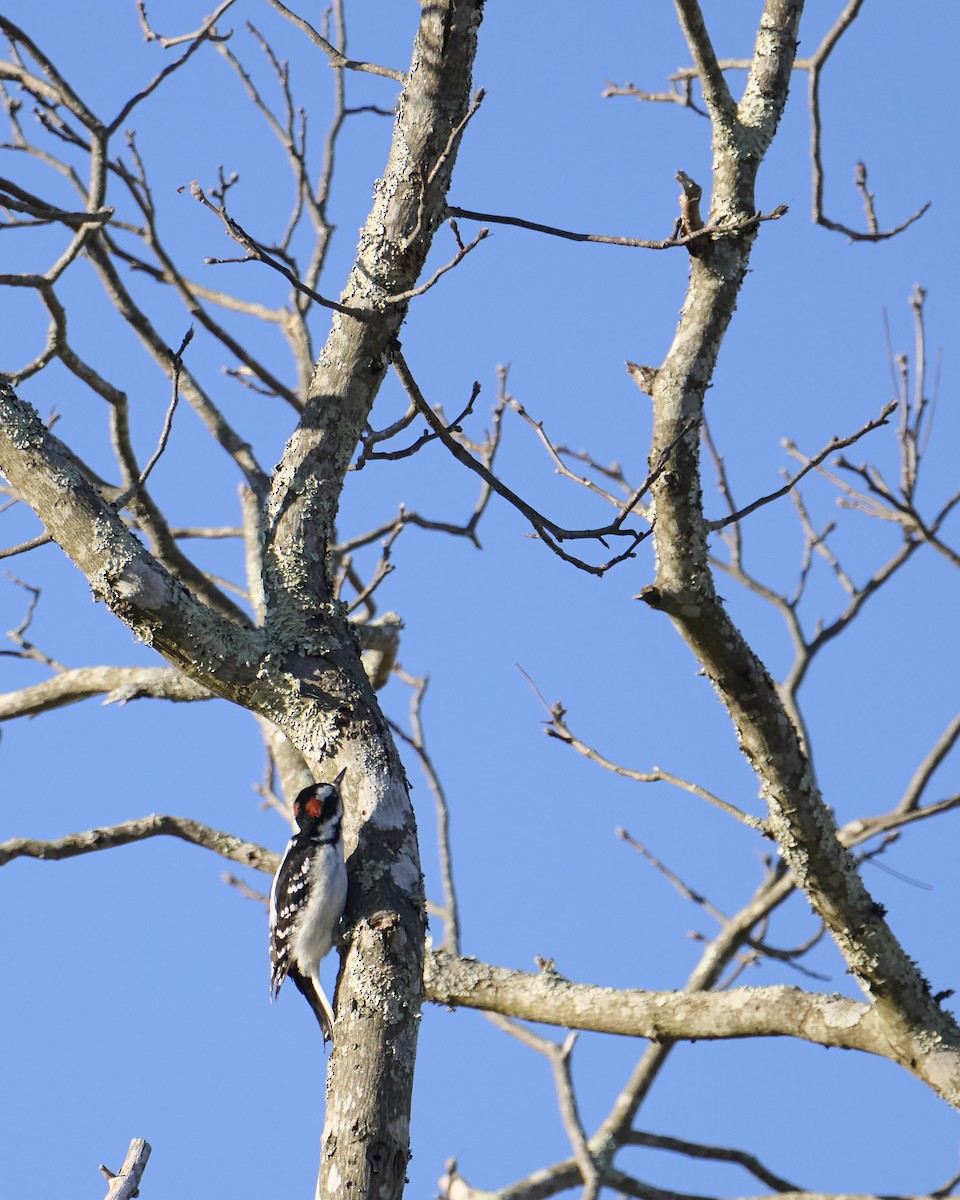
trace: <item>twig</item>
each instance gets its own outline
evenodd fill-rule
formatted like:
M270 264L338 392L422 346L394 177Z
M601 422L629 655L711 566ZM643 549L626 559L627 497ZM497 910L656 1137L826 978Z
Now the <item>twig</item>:
M768 835L768 829L765 821L743 811L698 785L655 767L651 772L640 772L613 762L573 734L566 722L566 711L562 704L556 703L552 705L548 703L529 674L518 663L518 668L550 715L550 720L545 723L545 733L570 746L585 758L622 777L641 783L666 782L701 798L755 831Z
M32 623L41 595L41 589L27 583L9 572L6 577L17 586L28 592L30 597L24 617L18 626L8 631L7 635L13 643L20 648L16 651L0 651L0 654L36 661L56 671L63 671L63 665L42 651L24 636ZM2 712L2 696L0 696L0 712Z
M545 517L494 476L486 466L478 461L452 437L451 432L428 405L403 358L399 344L394 345L393 366L408 395L440 440L461 463L480 476L491 489L509 502L529 520L539 536L558 556L592 574L601 575L618 563L634 555L636 546L648 536L650 531L639 532L620 528L621 517L613 524L594 529L578 530L564 529ZM570 539L595 539L606 545L604 538L608 536L630 537L632 541L626 550L601 566L591 565L565 552L558 543ZM665 458L646 481L640 496L666 467Z
M667 1150L694 1158L735 1163L741 1166L761 1182L776 1192L803 1192L801 1188L780 1177L763 1165L753 1154L733 1148L693 1142L670 1136L632 1130L624 1138L625 1144Z
M572 1030L561 1044L532 1030L513 1019L496 1012L485 1012L485 1016L490 1023L547 1058L551 1065L560 1113L584 1186L581 1200L597 1197L602 1177L593 1156L579 1112L571 1071L571 1056L579 1035Z
M823 227L843 234L853 241L879 242L897 236L926 214L931 206L929 201L899 224L887 230L880 230L874 204L874 196L867 191L867 169L861 161L856 164L854 183L864 202L867 232L859 231L827 217L824 212L823 199L825 174L822 159L822 121L819 92L821 72L839 40L858 16L863 0L849 0L813 55L795 59L792 70L808 72L808 105L811 128L810 152L813 187L813 221ZM622 86L609 84L601 94L604 98L619 96L633 97L640 101L675 103L707 116L692 100L692 83L701 79L705 99L719 99L724 120L729 123L730 115L725 103L723 72L733 70L752 70L755 60L748 58L716 59L700 17L698 32L689 25L685 26L696 66L682 68L669 77L672 87L670 92L646 92L629 83ZM699 15L698 4L685 1L679 5L682 13Z
M653 866L675 889L683 898L702 908L720 924L727 924L727 918L703 895L689 886L646 847L629 834L625 828L616 828L615 835L635 850Z
M403 85L407 84L405 72L376 64L348 59L325 38L306 20L286 7L280 0L268 0L272 7L308 36L312 42L328 56L332 67L340 69L348 69L389 78Z
M419 190L417 220L411 231L404 237L403 248L408 249L420 238L423 232L428 190L457 147L467 125L478 110L485 96L485 91L481 88L475 92L465 115L451 130L444 146L427 172L425 163L418 172L420 185ZM459 243L459 233L455 232Z
M821 149L822 139L822 124L819 93L821 73L832 52L842 36L858 16L863 0L849 0L834 24L824 37L816 51L808 58L795 60L794 69L808 71L808 104L811 127L811 146L810 151L813 179L813 218L816 224L845 235L852 241L878 242L896 236L922 217L931 207L930 201L925 204L899 225L886 231L879 230L873 205L873 197L866 194L866 168L862 162L858 162L855 174L855 184L865 200L868 231L862 232L828 218L823 210L824 174Z
M427 292L448 272L454 268L490 234L488 229L482 228L472 242L465 245L461 240L455 221L448 222L452 228L459 247L455 256L448 262L436 270L429 280L421 285L401 293L393 294L385 298L384 303L394 305L404 303Z
M520 218L478 212L450 205L446 209L447 215L488 223L510 225L578 242L585 242L652 250L666 250L686 245L708 236L722 237L735 235L766 221L778 220L788 212L788 205L782 204L768 213L758 213L738 221L730 222L719 220L708 223L696 233L656 240L578 233Z
M52 536L48 534L43 534L12 547L0 549L0 559L11 557L30 551L53 542Z
M427 749L422 722L422 705L429 682L429 678L417 678L397 667L395 672L403 682L412 688L410 707L411 732L407 733L393 721L388 722L395 733L415 751L420 762L435 801L437 821L437 838L441 885L444 901L441 911L444 921L444 934L440 948L453 953L460 953L460 930L457 894L453 873L449 810L443 787Z
M107 224L112 218L115 210L107 206L96 212L83 212L67 211L55 207L26 191L13 182L4 178L0 178L0 207L16 212L22 212L34 218L32 222L15 223L25 225L41 225L59 223L75 229L81 226L93 223Z
M406 447L392 451L372 451L370 447L391 439L409 427L417 417L417 408L411 404L403 416L382 430L372 430L364 435L361 441L361 450L356 462L350 468L355 471L361 470L369 461L397 461L411 456L435 438L428 429ZM479 383L474 385L479 389Z
M216 540L241 538L244 530L238 526L172 526L169 531L172 537L179 539L197 539Z
M791 949L784 949L772 946L761 938L749 937L746 942L760 954L782 963L809 978L824 982L829 980L829 976L806 967L796 960L805 955L826 936L826 927L821 921L816 932L802 944Z
M728 512L733 515L737 510L730 482L727 474L725 459L714 442L707 417L705 415L701 425L701 438L714 465L717 477L717 486ZM722 534L722 539L729 549L732 562L736 565L740 564L742 557L742 532L739 522L733 522L729 533Z
M856 164L855 175L855 184L863 199L865 212L867 219L868 229L871 234L876 234L880 231L874 205L875 197L867 188L867 169L864 163L861 161Z
M897 813L909 813L917 810L924 793L934 773L954 747L960 737L960 715L956 715L949 723L934 745L916 769L896 809Z
M360 470L370 461L396 461L412 456L425 446L439 437L428 428L409 445L395 451L367 451L368 446L388 439L409 426L418 413L418 407L413 403L403 417L385 430L363 437L361 453L352 469ZM476 380L472 386L471 393L466 405L457 417L448 425L448 429L457 430L463 421L472 414L474 405L481 392L481 384Z
M186 397L217 442L235 462L252 491L262 497L267 490L269 481L256 459L249 443L235 431L188 370L181 377L181 386ZM169 371L171 363L170 348L160 337L152 323L139 307L126 287L104 246L94 243L87 250L88 256L115 302L117 309L156 361Z
M894 400L885 405L878 417L870 420L857 432L845 438L834 437L827 446L810 459L804 458L804 467L790 478L784 486L723 518L706 522L708 530L717 531L737 522L758 509L782 497L792 491L803 477L822 463L829 455L858 441L867 434L888 423L889 418L898 406L898 402ZM792 443L784 441L785 446L792 451Z
M693 80L698 77L695 72L676 73L668 78L673 86L669 92L649 92L638 88L630 81L622 85L617 85L608 80L607 86L601 93L602 98L625 96L634 98L642 102L675 103L690 109L702 117L708 117L707 113L693 102L692 93ZM747 60L744 65L749 66L751 62Z
M861 844L868 839L901 829L910 824L960 808L960 794L955 794L923 807L903 811L899 807L892 812L873 817L854 820L843 827L838 836L843 845L849 848Z
M618 515L613 524L618 525L635 512L649 520L650 516L639 508L639 501L647 489L647 483L640 489L632 491L625 502L621 502L588 478L576 474L563 462L561 454L565 452L572 457L575 456L554 444L546 432L543 421L534 419L521 402L506 392L507 368L501 367L497 369L500 377L500 393L504 402L526 422L534 431L554 463L557 473L586 488L611 504L618 510ZM594 469L601 470L595 463L589 463Z
M191 325L184 336L179 348L172 356L173 372L171 400L166 413L163 428L155 451L131 487L122 493L114 503L118 511L127 505L144 487L148 478L165 450L172 430L173 419L179 400L179 383L183 364L182 355L194 336L194 327Z
M195 180L177 191L189 190L192 196L220 218L228 235L247 252L245 259L232 259L208 257L203 260L207 265L218 265L256 261L263 263L279 273L299 292L323 307L360 320L373 320L373 314L366 310L341 304L323 296L297 277L291 269L272 255L250 235L243 228L237 221L228 214L224 205L213 204Z
M458 145L468 124L476 114L485 98L485 89L479 87L471 98L471 102L464 116L451 131L444 147L426 178L426 186L432 183L440 169L450 156L452 152Z
M180 58L164 67L151 81L124 104L114 119L105 129L108 136L123 126L132 110L155 91L168 77L184 65L189 60L205 41L216 39L215 25L217 21L235 2L235 0L223 0L219 7L209 16L195 33L175 39L159 39L165 48L180 42L189 40L190 44ZM142 25L146 29L150 29L146 22L146 13L141 0L139 5Z
M559 459L567 458L584 465L619 486L624 495L621 499L594 481L573 471L563 463L557 468L559 473L586 488L621 512L633 494L633 490L626 481L621 464L617 462L605 465L596 460L588 453L582 450L576 451L563 444L556 444L552 449ZM647 512L646 508L636 504L636 511L649 521L652 517L652 513Z
M150 24L146 9L145 0L136 0L139 20L146 42L157 41L165 50L188 41L192 42L208 34L213 23L231 6L234 0L228 0L194 32L167 37L157 33Z
M841 586L851 595L855 588L828 543L828 539L836 529L836 521L829 521L818 531L814 527L801 492L795 489L791 494L791 499L798 517L804 537L796 587L789 598L783 597L791 612L795 615L809 583L815 553L827 562Z
M678 234L691 237L703 230L704 224L700 210L700 204L702 197L702 188L684 170L677 170L676 179L681 185L681 192L679 200L681 213L678 226Z
M244 898L260 903L266 906L269 901L268 895L258 891L250 886L247 882L230 872L221 873L221 879L225 884L238 890Z
M373 574L367 583L363 585L358 582L357 593L347 607L347 612L352 615L362 606L367 605L371 616L376 611L370 602L372 597L382 582L393 570L390 560L391 551L393 544L403 529L402 523L397 523L394 528L382 544L380 556Z

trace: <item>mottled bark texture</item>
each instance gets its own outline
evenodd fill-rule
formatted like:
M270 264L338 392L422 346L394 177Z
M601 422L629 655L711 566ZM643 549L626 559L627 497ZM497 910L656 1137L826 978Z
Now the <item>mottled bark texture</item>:
M874 1002L893 1056L955 1105L960 1104L960 1029L932 998L928 984L900 946L862 882L853 860L838 840L835 822L821 795L799 733L767 671L730 618L716 590L707 554L707 531L702 504L699 426L721 345L747 271L755 229L726 235L717 233L691 247L691 273L685 302L671 348L653 377L654 433L650 462L657 462L664 448L675 444L671 465L654 484L657 574L639 598L669 616L690 646L732 718L742 748L758 777L779 851L834 938L851 971ZM713 188L709 220L739 220L756 211L755 185L758 169L774 135L786 100L802 4L797 0L768 0L746 88L738 105L730 95L696 5L678 0L678 8L703 84L713 126Z
M402 1192L409 1153L409 1113L423 983L424 908L415 823L399 758L361 662L357 639L333 594L326 561L344 478L386 370L407 304L391 299L415 287L444 208L470 92L482 2L443 0L423 7L409 72L399 102L390 152L342 299L356 315L336 314L300 420L272 477L261 527L263 622L258 628L219 610L143 546L86 476L68 449L8 385L0 393L0 469L88 579L94 595L195 684L247 708L284 734L316 778L329 778L345 766L346 838L350 872L349 929L337 999L338 1021L330 1066L318 1196L397 1197ZM87 229L91 259L97 262L99 231Z
M425 978L430 999L439 1004L480 1008L518 1018L570 1028L645 1038L655 1042L666 1040L710 1040L749 1037L789 1036L808 1040L819 1045L863 1050L890 1058L890 1052L873 1007L836 994L817 994L790 987L739 988L723 992L697 991L663 992L606 988L569 981L550 968L533 975L435 951L428 955Z

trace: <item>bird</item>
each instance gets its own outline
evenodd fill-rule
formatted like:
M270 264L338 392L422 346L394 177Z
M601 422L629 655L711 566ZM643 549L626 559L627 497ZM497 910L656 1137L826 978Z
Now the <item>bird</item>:
M347 874L341 834L343 807L339 789L345 770L331 783L315 783L302 790L293 802L293 813L298 827L288 843L270 890L270 935L271 999L275 1001L285 978L289 976L310 1005L319 1022L324 1042L332 1041L334 1014L320 984L320 963L334 945L347 894Z

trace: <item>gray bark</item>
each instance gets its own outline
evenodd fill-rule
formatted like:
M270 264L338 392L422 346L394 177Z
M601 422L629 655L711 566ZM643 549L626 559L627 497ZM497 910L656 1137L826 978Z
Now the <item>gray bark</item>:
M670 467L654 483L657 572L655 582L641 592L640 599L669 617L690 646L732 719L743 751L757 775L769 812L769 828L786 863L834 938L852 973L874 1002L895 1057L911 1067L953 1105L960 1105L960 1031L952 1017L941 1009L920 971L904 952L863 883L852 858L839 841L835 822L821 795L801 737L770 676L731 619L717 593L707 554L707 531L702 504L699 427L721 344L747 271L755 229L728 235L714 235L691 248L691 273L687 294L673 342L653 381L654 431L651 462L656 462L665 447L676 445ZM743 100L735 105L719 70L696 4L677 1L701 77L714 128L714 188L709 219L740 219L756 210L755 181L786 101L802 4L797 0L768 0ZM918 1040L935 1051L923 1067L914 1064Z
M409 1154L409 1114L422 988L424 908L415 823L401 764L361 662L357 639L331 589L326 562L343 480L391 357L407 304L390 299L414 289L444 208L470 92L482 2L447 1L424 6L397 115L390 153L342 300L355 316L338 313L317 365L304 413L272 478L262 524L263 626L253 629L212 608L143 546L84 474L68 449L6 385L0 393L0 469L87 578L95 597L200 687L243 706L271 723L292 743L316 778L330 777L345 766L346 840L350 878L349 934L337 996L338 1023L328 1074L327 1103L318 1195L400 1196ZM108 262L97 250L97 233L88 229L93 261Z

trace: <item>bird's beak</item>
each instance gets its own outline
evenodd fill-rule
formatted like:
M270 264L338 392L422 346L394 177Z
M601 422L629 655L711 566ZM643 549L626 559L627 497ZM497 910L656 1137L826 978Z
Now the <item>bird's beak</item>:
M333 781L333 786L338 787L342 781L346 773L347 768L345 766L338 775Z

